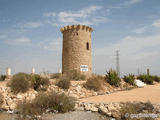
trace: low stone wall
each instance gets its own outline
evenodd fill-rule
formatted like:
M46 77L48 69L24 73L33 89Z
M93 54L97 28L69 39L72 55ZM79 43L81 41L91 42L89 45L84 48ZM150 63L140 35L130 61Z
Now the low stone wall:
M110 103L90 103L78 102L77 104L76 102L75 110L81 111L85 111L98 112L109 117L114 117L112 118L120 119L121 115L120 111L121 109L126 103L112 103L114 102ZM154 114L158 113L156 114L160 113L160 104L153 104L154 110L153 108L153 112Z

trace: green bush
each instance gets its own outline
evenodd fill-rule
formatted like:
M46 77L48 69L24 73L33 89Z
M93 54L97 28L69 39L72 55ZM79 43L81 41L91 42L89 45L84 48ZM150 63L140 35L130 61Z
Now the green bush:
M4 81L5 80L7 76L5 75L1 75L0 77L0 81Z
M85 80L86 78L86 76L79 71L77 70L72 70L67 72L67 76L72 80Z
M63 75L60 73L55 73L51 75L51 79L58 79Z
M30 85L29 81L30 81L31 78L30 75L29 75L25 73L17 73L19 74L15 74L12 78L9 84L10 89L11 87L11 91L13 91L15 93L23 92L23 93L27 91L29 89Z
M143 74L144 75L141 75L137 76L137 79L139 79L143 82L147 84L153 84L154 79L153 78L152 76Z
M134 103L128 102L124 104L123 107L121 107L120 111L121 115L121 119L124 120L137 120L136 118L132 118L129 116L126 117L126 112L128 115L135 114L144 113L144 111L147 111L147 113L152 113L153 109L154 109L153 105L149 102L145 103ZM139 120L154 120L151 118L141 118Z
M49 83L49 80L50 79L46 78L39 76L41 75L35 74L31 76L31 86L36 90L38 90L43 87L44 89L44 87L48 87Z
M91 90L98 91L103 89L104 78L100 76L94 75L92 77L88 78L85 84L82 85L87 89Z
M23 118L26 118L27 116L28 115L34 118L35 118L35 115L39 115L43 113L45 113L46 110L55 111L63 113L67 112L72 111L74 110L75 104L76 99L72 97L67 96L64 94L60 94L56 93L53 91L52 91L48 93L39 93L33 101L32 99L32 102L24 100L24 101L18 103L17 108L19 111L20 109L20 114L23 115Z
M153 78L152 79L156 82L160 82L160 77L156 75L151 77Z
M129 83L131 85L135 85L135 80L134 82L135 78L134 75L130 74L125 76L123 77L125 78L123 78L125 82Z
M117 87L120 86L121 79L119 77L116 71L115 71L111 69L111 70L108 71L106 75L106 80L109 84Z
M69 89L71 82L70 84L70 80L68 76L65 75L61 77L60 80L59 79L56 85L61 88L64 89Z

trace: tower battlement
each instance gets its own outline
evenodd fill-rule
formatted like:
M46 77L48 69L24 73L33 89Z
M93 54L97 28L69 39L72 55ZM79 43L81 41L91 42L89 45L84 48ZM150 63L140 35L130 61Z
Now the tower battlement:
M78 30L83 29L81 30L92 32L94 30L90 27L85 25L67 25L69 26L65 26L60 29L60 30L62 33L69 30L73 30L77 29Z

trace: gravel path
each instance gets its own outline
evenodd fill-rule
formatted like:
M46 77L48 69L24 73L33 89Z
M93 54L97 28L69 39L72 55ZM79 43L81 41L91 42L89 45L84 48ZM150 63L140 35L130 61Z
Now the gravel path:
M42 117L43 119L44 120L113 120L109 118L98 113L89 112L83 111L73 111L75 112L70 112L62 114L56 114L52 113L50 114L46 114ZM0 120L17 120L15 119L16 117L16 115L15 114L1 113L0 114Z
M99 114L99 113L88 112L80 111L73 111L75 112L71 112L63 114L48 114L43 117L44 120L111 120L111 119Z
M136 101L145 102L150 101L152 103L160 103L160 84L155 84L157 85L148 85L143 88L138 88L127 91L122 91L110 94L103 95L97 96L86 98L80 99L81 102L86 102L99 103L104 102L102 103L118 102L126 102L130 101L132 102Z

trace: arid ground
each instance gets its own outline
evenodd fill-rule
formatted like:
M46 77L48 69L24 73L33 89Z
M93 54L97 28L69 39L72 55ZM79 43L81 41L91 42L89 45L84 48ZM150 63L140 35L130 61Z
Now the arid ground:
M81 102L86 102L97 103L104 102L102 103L115 102L125 102L132 101L130 102L137 101L145 102L150 101L152 103L160 103L160 84L155 84L157 85L148 85L142 88L138 88L127 91L122 91L110 94L102 95L86 98L80 99Z

